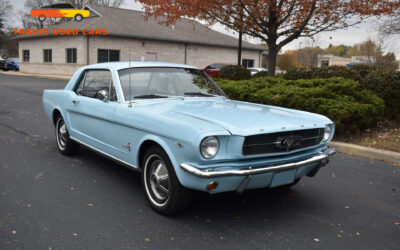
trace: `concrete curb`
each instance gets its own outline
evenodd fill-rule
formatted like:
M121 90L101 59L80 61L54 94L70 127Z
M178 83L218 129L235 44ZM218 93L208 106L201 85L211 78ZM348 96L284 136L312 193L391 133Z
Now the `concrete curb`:
M392 151L385 150L366 147L353 144L346 143L340 142L331 142L327 145L334 147L336 150L338 152L351 155L358 156L371 159L373 160L377 160L384 161L389 163L400 164L400 153Z
M26 76L30 76L39 78L56 79L69 80L71 77L72 76L54 75L36 74L31 74L13 71L4 71L0 73L2 73L8 75Z

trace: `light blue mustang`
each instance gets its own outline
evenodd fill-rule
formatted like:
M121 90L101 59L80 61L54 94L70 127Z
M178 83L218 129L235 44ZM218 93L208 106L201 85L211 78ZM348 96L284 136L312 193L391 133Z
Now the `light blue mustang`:
M235 190L240 193L247 189L295 185L303 176L314 176L322 166L327 165L329 158L335 151L325 145L333 137L334 125L331 120L323 116L306 112L230 100L216 84L201 70L193 66L165 63L129 62L118 62L93 65L82 67L77 71L63 90L45 90L43 94L43 103L45 112L56 128L56 139L59 151L67 156L77 152L79 145L83 145L142 173L142 180L147 199L152 208L158 212L166 215L181 211L190 202L190 189L215 193Z

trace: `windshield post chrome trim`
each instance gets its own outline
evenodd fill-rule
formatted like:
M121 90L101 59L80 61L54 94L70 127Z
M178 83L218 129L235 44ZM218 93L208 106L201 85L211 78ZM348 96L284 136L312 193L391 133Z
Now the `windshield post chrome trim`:
M335 154L336 150L333 148L328 148L327 150L309 158L304 160L276 165L270 165L258 168L254 168L250 167L246 169L234 170L227 170L215 171L206 169L202 170L185 163L180 164L181 169L198 177L203 178L208 178L228 176L247 176L251 175L264 173L281 171L293 169L303 166L311 164L318 163L323 166L329 161L329 157Z

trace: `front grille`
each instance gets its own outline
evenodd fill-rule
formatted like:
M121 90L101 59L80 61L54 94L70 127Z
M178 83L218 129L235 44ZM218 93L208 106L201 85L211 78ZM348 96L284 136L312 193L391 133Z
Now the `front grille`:
M299 149L313 146L317 145L321 142L324 132L324 128L319 128L315 129L297 130L295 131L281 132L266 134L254 135L245 137L243 148L243 155L267 154L274 153L288 152Z

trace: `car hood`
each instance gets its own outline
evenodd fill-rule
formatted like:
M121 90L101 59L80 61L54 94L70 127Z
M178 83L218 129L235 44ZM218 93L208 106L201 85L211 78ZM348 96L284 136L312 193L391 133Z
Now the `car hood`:
M233 135L247 136L249 135L312 128L323 127L328 124L333 122L324 116L307 112L277 107L230 100L223 98L185 98L184 100L178 101L163 102L159 103L159 110L161 114L171 117L174 113L184 117L193 118L209 122L229 131Z

